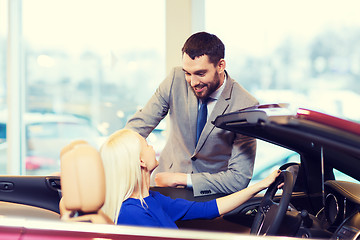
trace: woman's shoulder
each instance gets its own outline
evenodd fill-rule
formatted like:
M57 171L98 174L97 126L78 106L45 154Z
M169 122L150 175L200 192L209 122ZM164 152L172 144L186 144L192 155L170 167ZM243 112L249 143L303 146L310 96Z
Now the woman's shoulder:
M150 197L159 201L167 201L171 200L171 198L160 193L156 191L151 191L150 189L149 193L149 197Z
M156 191L149 190L149 196L152 197L160 197L158 196L162 197L160 196L166 197L160 193Z
M141 207L141 203L139 199L131 198L129 198L125 200L122 204L122 209L125 208L126 205L126 208L136 207L140 205Z

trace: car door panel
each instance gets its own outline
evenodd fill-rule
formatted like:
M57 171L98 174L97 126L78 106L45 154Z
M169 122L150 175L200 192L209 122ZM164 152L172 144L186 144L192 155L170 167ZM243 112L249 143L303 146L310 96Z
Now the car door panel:
M59 203L61 194L60 189L60 177L28 176L0 176L0 201L23 204L41 208L49 210L54 212L59 213Z

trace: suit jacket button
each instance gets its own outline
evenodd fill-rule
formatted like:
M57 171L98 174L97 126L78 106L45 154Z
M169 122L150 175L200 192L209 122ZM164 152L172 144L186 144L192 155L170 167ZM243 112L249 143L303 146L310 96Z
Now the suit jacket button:
M198 159L196 157L192 157L191 160L194 161Z
M200 191L200 194L205 195L206 194L210 194L211 192L211 190L204 190Z

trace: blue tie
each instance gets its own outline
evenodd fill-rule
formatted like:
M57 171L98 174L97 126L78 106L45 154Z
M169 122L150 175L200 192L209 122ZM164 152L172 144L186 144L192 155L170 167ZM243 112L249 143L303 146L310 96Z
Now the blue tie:
M209 99L209 98L202 100L202 102L200 108L198 112L197 123L196 141L196 145L198 141L198 140L205 125L207 121L207 103Z

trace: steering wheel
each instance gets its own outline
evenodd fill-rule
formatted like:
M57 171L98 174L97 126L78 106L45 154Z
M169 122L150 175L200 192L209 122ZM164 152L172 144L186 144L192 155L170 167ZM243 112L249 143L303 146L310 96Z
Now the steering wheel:
M266 192L261 202L257 213L254 220L250 233L258 235L274 235L278 232L279 228L288 208L290 202L293 186L293 176L289 171L283 170L273 183L269 187ZM273 201L275 194L278 189L278 184L284 183L283 188L282 186L283 191L281 197L279 204Z

